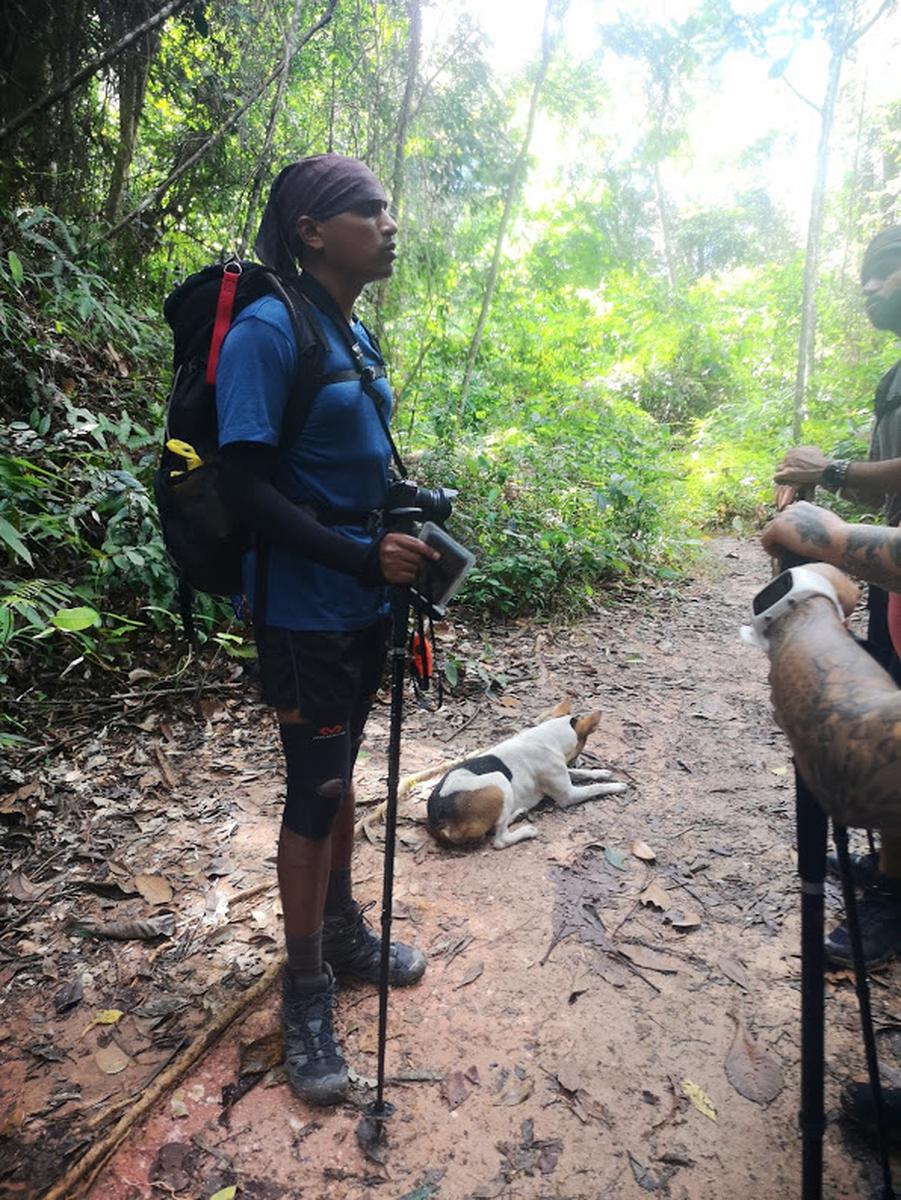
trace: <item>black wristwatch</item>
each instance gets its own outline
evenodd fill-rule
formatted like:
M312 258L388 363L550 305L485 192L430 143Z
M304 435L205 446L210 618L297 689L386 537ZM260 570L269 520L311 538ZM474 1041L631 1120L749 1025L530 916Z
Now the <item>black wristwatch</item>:
M819 482L821 486L834 493L839 492L845 485L846 477L850 464L849 460L833 460L828 463L822 472Z

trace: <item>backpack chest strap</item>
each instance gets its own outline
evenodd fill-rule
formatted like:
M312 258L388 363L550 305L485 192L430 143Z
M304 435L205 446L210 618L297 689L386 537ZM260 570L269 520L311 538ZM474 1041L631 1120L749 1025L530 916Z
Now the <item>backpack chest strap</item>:
M342 370L324 374L319 381L322 388L328 384L346 382L360 382L362 378L361 372L353 369ZM386 378L386 372L383 366L368 368L370 379Z

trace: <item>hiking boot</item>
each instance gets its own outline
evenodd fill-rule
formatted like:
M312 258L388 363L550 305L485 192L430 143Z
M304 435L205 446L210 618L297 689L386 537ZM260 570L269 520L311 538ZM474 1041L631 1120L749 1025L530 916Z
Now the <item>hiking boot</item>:
M328 962L337 977L350 977L375 984L379 982L381 941L364 915L365 909L354 902L344 914L324 916L322 947L323 959ZM393 986L408 986L417 982L426 970L426 957L420 950L399 942L390 942L389 984Z
M850 854L851 872L854 885L859 888L865 888L877 882L880 876L879 869L879 855L868 852L864 854ZM840 871L837 853L831 852L826 855L826 866L829 873L840 878Z
M890 890L881 887L870 889L863 894L857 906L865 965L869 968L878 965L901 952L901 891L897 887ZM828 962L845 967L853 967L853 959L846 919L825 937L825 956Z
M335 994L334 976L326 965L326 973L317 980L311 989L300 986L292 979L287 969L283 973L283 994L282 1011L285 1046L285 1063L288 1080L297 1096L310 1103L320 1105L334 1105L345 1098L349 1084L347 1066L336 1040L332 1023Z
M878 1127L873 1092L868 1082L851 1082L844 1087L841 1094L842 1116L858 1125L862 1133L873 1138L878 1138ZM901 1088L882 1085L881 1089L885 1121L886 1140L895 1145L901 1144Z

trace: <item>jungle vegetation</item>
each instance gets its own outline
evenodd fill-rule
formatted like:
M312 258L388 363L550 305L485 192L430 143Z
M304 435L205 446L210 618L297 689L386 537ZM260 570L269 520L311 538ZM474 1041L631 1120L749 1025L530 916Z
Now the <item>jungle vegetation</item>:
M901 221L901 99L878 69L901 51L901 23L890 0L700 0L631 6L627 18L609 0L546 0L543 6L508 6L508 35L526 50L514 69L502 69L472 3L378 0L12 0L0 8L0 673L3 743L12 747L65 696L124 695L175 668L180 650L172 580L157 529L149 484L160 441L171 348L160 305L177 282L202 265L249 250L271 177L286 160L330 149L363 157L383 179L400 223L402 253L394 280L365 296L362 314L380 333L396 392L399 439L423 484L454 486L461 494L451 529L479 555L463 599L473 611L571 617L619 592L677 582L706 529L753 526L766 512L773 461L798 438L848 456L863 454L873 386L898 349L869 328L859 308L857 269L863 245L881 225ZM772 115L769 127L747 142L737 113L730 162L715 161L705 132L737 92L727 84L738 69L749 82L740 104ZM244 655L247 636L222 605L198 602L206 646Z

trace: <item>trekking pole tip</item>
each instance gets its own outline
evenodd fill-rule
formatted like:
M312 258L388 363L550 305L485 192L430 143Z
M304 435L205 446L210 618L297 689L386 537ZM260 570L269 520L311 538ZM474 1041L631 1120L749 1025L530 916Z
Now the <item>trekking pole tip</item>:
M385 1124L395 1112L395 1106L386 1100L375 1100L364 1110L364 1114L358 1123L356 1130L357 1140L367 1157L378 1163L383 1163L387 1158L389 1148Z

